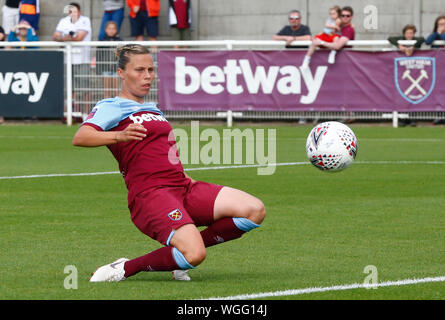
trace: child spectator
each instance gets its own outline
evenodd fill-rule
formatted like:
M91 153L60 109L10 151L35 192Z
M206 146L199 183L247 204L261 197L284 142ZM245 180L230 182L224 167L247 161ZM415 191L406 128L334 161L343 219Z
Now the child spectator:
M104 94L104 98L108 98L116 96L118 94L119 80L117 74L117 66L115 62L116 59L114 51L116 49L112 47L98 47L96 51L96 55L97 69L98 74L102 76L102 81ZM117 23L113 21L108 21L105 27L105 35L102 41L123 41L119 36Z
M124 0L103 0L104 13L101 24L98 38L101 42L106 35L105 32L105 27L109 21L115 21L117 29L117 33L121 33L120 32L121 25L124 17Z
M346 47L348 40L355 40L355 32L354 27L352 23L353 14L353 10L350 6L346 6L341 9L341 30L340 32L341 36L335 38L335 41L331 42L327 42L320 39L316 37L312 42L311 47L308 54L311 49L315 52L315 47L322 46L332 50L329 56L328 63L333 64L335 61L335 56L337 51L342 49L342 48ZM306 55L303 61L302 68L308 67L310 60L310 56Z
M341 22L340 16L341 14L341 8L338 6L334 6L329 9L329 17L326 22L322 33L318 34L313 38L318 39L323 43L326 42L331 43L335 43L340 38ZM302 67L307 68L309 64L311 57L315 51L316 45L320 42L314 42L310 47L303 61ZM328 59L329 63L333 63L335 55L336 50L332 50Z
M23 20L21 22L12 29L8 36L8 42L12 42L23 41L27 42L38 41L38 37L35 33L33 29L27 21ZM25 46L20 48L25 49Z
M340 20L341 13L341 9L339 6L335 6L331 8L330 9L329 13L329 17L326 21L325 26L322 33L316 35L315 38L317 38L323 41L330 42L334 42L335 38L340 37L341 23L341 18Z
M404 27L402 33L404 34L401 36L396 36L387 38L389 42L400 49L400 51L404 53L406 56L410 56L414 53L414 49L419 49L425 40L423 37L415 37L416 29L415 25L409 24ZM416 40L416 43L413 45L402 45L397 42L400 40Z

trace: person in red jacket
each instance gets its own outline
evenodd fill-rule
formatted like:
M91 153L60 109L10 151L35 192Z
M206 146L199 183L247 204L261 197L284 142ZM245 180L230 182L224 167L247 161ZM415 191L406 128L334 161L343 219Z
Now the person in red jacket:
M151 41L157 40L158 32L158 18L160 10L160 0L127 0L127 4L130 9L129 17L130 15L131 36L135 36L137 41L144 41L144 26L148 37Z

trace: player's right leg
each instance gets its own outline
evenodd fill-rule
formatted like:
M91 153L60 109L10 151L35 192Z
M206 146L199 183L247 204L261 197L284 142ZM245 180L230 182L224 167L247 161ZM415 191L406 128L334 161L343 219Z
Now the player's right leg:
M115 262L98 269L91 279L92 282L107 281L120 281L141 272L185 270L192 269L203 261L206 253L202 238L187 211L182 205L182 199L185 188L162 188L141 193L136 196L130 207L131 214L133 222L142 232L166 246L120 264Z
M186 261L193 267L195 267L203 262L206 257L206 251L203 240L199 231L195 225L191 224L188 224L181 227L175 231L170 241L170 245L177 249L180 253L181 252Z
M124 266L125 272L124 277L127 278L142 271L177 271L175 277L178 280L190 280L187 274L183 271L195 268L206 258L206 250L201 236L195 225L191 224L186 224L173 231L174 232L168 242L168 246L158 249L140 257L127 261Z

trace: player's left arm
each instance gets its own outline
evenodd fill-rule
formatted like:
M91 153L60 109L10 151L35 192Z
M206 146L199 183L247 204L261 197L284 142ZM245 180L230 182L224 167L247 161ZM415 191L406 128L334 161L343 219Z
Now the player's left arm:
M95 147L109 145L114 144L120 142L125 142L133 140L137 140L138 141L143 140L146 136L146 129L142 125L133 123L128 126L122 131L102 131L98 130L91 126L87 125L82 125L76 133L71 143L75 146L90 147Z

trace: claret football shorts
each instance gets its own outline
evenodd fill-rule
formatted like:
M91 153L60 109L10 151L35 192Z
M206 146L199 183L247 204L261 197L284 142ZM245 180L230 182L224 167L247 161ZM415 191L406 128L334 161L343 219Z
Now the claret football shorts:
M206 226L211 225L214 221L214 204L217 196L223 186L200 181L194 183L190 183L187 187L160 187L147 190L136 196L133 202L129 205L132 221L140 231L164 245L169 245L169 242L175 230L186 224L194 224L197 226Z

